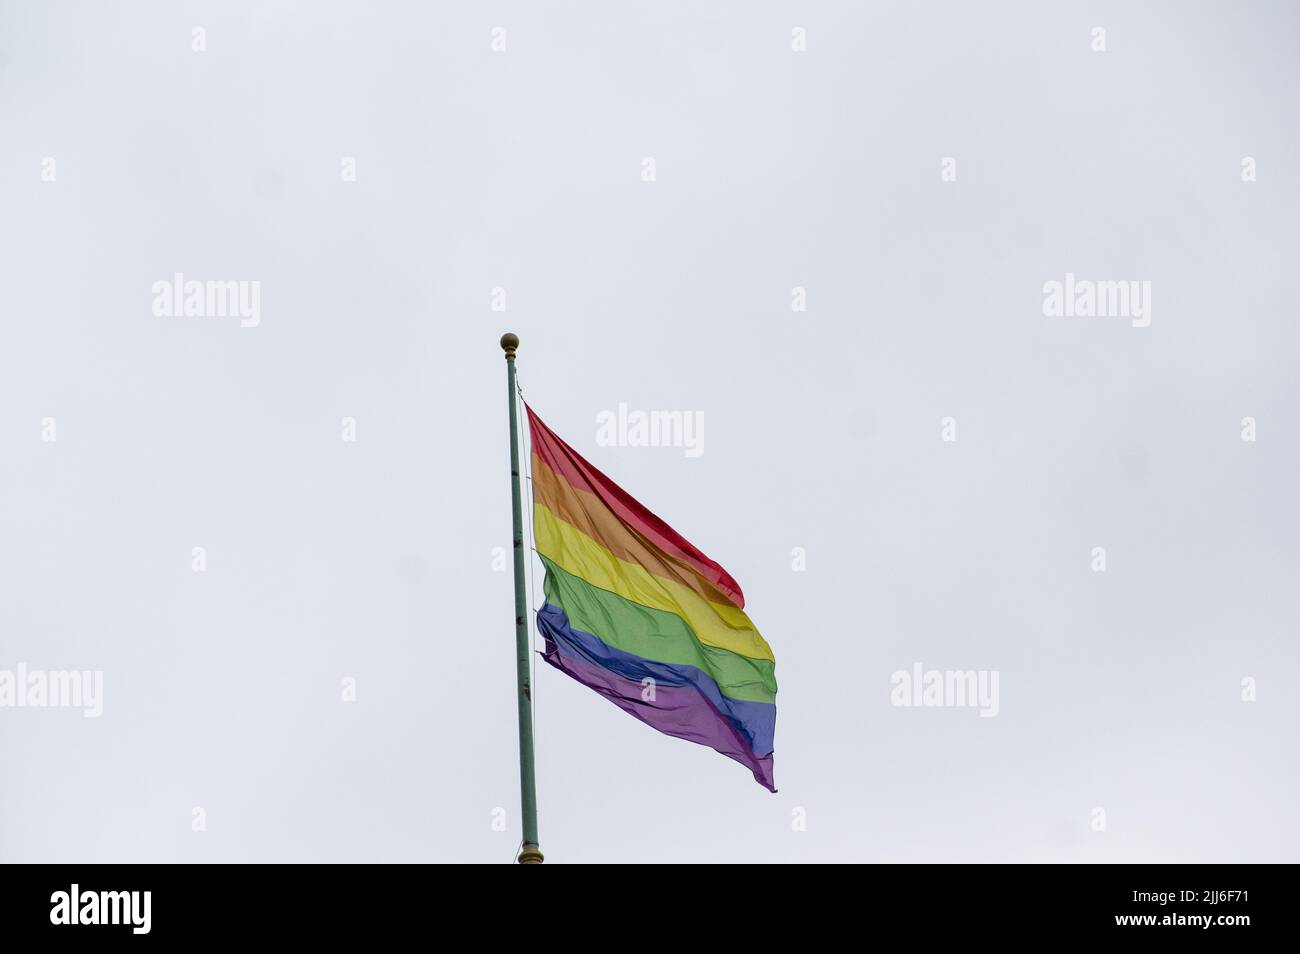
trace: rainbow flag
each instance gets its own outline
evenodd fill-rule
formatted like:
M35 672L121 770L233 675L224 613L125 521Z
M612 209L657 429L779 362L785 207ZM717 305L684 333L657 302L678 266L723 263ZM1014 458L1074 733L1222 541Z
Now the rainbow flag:
M743 611L744 595L730 575L579 455L527 408L531 438L535 545L545 565L545 604L537 614L547 662L659 731L708 746L748 767L758 782L774 792L772 755L776 712L773 652Z

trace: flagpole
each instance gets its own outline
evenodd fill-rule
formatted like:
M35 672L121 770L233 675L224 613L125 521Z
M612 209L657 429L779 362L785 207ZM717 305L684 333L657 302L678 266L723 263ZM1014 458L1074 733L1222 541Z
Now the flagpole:
M515 601L515 630L517 673L521 800L523 843L517 861L521 864L539 864L544 861L539 846L537 823L529 649L525 576L525 555L523 546L521 488L520 479L515 356L520 341L515 334L507 332L499 339L507 363L508 375L514 567Z

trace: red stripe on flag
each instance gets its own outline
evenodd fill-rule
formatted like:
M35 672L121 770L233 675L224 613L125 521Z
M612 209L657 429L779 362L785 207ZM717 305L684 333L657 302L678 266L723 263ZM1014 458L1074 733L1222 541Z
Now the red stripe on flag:
M591 464L549 429L529 407L525 405L529 420L532 449L554 472L576 488L594 494L623 522L665 553L691 566L702 576L711 582L738 608L744 608L744 596L738 584L719 564L710 559Z

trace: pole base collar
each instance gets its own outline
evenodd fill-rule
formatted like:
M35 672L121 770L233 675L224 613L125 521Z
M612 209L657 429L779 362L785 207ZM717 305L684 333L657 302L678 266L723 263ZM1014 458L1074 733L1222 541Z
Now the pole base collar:
M537 845L525 845L518 856L517 862L520 864L542 864L545 858Z

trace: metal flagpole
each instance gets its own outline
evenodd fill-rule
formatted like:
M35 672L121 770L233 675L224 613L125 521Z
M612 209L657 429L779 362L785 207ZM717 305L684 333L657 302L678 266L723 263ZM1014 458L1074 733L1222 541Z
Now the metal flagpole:
M517 860L521 864L540 864L544 860L538 841L527 613L528 609L526 596L518 433L515 355L520 341L514 333L505 333L500 340L507 364L508 376L515 599L515 631L516 643L521 802L523 845Z

